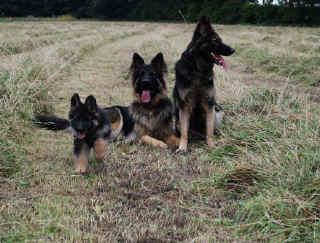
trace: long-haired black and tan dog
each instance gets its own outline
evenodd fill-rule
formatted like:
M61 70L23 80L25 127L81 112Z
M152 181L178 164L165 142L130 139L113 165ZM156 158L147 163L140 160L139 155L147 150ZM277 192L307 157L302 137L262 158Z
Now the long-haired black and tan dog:
M164 75L167 71L167 67L162 53L158 53L152 60L150 64L146 64L143 59L139 54L135 53L133 56L132 63L130 68L132 81L132 85L134 93L134 100L130 107L131 114L135 124L135 130L142 142L158 147L165 148L169 147L172 148L177 148L179 143L179 138L175 137L173 126L173 106L167 95L167 85L164 79Z
M83 173L87 171L88 158L90 149L94 149L95 156L98 161L103 160L107 148L108 142L109 142L115 139L122 133L125 137L131 140L135 138L134 125L129 113L129 107L117 106L101 108L97 105L95 97L91 95L87 97L84 103L81 102L79 95L76 92L71 99L71 105L69 115L69 119L65 119L54 116L40 115L35 116L34 123L38 126L50 130L71 132L74 137L74 152L76 172Z
M235 50L223 43L219 36L212 27L208 17L202 17L199 22L195 30L191 41L176 64L175 68L176 76L176 80L173 94L175 106L176 123L181 135L179 147L178 151L186 151L188 142L188 129L197 131L201 133L205 129L206 141L209 147L213 147L214 143L213 137L217 122L217 118L216 109L218 109L215 96L214 75L213 68L214 64L225 66L225 62L222 56L228 56L233 54Z

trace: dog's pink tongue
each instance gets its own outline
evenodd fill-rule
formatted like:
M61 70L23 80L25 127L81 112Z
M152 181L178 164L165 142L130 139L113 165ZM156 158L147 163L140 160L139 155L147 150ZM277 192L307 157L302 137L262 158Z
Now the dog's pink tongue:
M221 57L220 61L225 71L227 68L227 64L223 58Z
M151 97L150 92L149 90L143 90L142 92L141 101L144 103L149 103L151 101Z
M217 59L220 64L221 65L222 65L225 70L227 69L227 65L223 57L222 56L218 56Z
M84 133L78 133L78 137L81 139L85 138L86 134Z
M218 65L222 65L225 70L227 69L227 65L225 61L222 56L216 55L212 52L211 55L216 61L218 63L220 64Z

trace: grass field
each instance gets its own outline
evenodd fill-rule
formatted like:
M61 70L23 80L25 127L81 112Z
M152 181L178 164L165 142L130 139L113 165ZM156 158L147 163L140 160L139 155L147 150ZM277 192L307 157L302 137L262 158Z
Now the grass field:
M194 24L173 24L120 22L0 22L0 242L135 242L139 243L192 242L320 242L320 111L318 103L320 99L320 28L229 26L216 25L216 29L224 41L236 49L236 54L226 58L228 66L227 72L215 66L218 103L222 103L227 115L214 149L208 149L203 141L191 143L188 154L176 154L170 151L152 148L139 143L131 145L119 141L111 145L104 161L104 169L99 171L92 157L90 174L83 176L73 176L72 139L69 135L38 130L31 125L31 118L37 112L53 112L60 116L67 117L71 95L77 91L82 98L93 93L101 106L131 104L132 94L128 72L133 52L138 52L149 61L159 51L163 52L169 68L168 81L171 91L174 84L174 64L191 39Z

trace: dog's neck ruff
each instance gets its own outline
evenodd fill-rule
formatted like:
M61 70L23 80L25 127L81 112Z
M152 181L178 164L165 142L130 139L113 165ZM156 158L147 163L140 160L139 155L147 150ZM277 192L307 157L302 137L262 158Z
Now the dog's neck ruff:
M136 101L131 104L130 108L130 112L132 116L132 118L136 124L139 124L151 131L153 131L159 129L163 123L164 122L166 122L171 121L172 117L172 109L173 111L172 105L169 99L163 99L159 101L159 105L156 107L145 108L147 107L141 103Z
M187 51L185 51L184 53L183 51L182 57L185 63L190 66L194 67L196 66L196 62L192 54L193 53L191 53Z
M194 76L201 80L203 79L206 80L213 80L213 71L214 63L211 63L209 68L209 64L207 69L206 67L206 70L200 70L198 67L196 58L193 55L191 51L190 53L187 49L182 55L182 58L185 63L192 68Z

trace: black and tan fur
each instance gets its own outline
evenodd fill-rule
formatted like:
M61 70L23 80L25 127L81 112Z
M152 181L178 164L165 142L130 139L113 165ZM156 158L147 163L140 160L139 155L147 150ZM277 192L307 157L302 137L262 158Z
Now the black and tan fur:
M214 131L217 127L218 118L224 113L217 113L218 107L216 101L216 93L214 83L214 74L213 70L214 64L220 65L224 65L224 59L220 56L228 56L234 54L234 49L224 44L219 36L212 27L208 17L202 17L195 30L192 39L187 48L183 53L175 66L176 80L173 93L177 128L181 135L179 147L179 151L187 151L188 135L189 130L193 130L199 133L203 133L205 129L206 141L209 147L213 147L214 143Z
M55 131L63 131L72 133L74 138L74 147L73 152L75 160L75 164L76 172L83 173L87 171L88 159L90 149L93 149L95 156L98 161L102 161L108 146L109 142L117 138L122 134L126 139L135 140L134 124L129 114L129 107L117 106L101 108L97 105L96 100L92 95L87 97L84 103L82 103L78 94L74 94L71 99L71 105L69 115L69 119L65 119L54 116L40 115L35 116L34 123L39 127Z
M173 126L173 106L167 95L167 85L164 79L164 74L167 73L167 66L164 60L162 53L158 53L152 60L150 64L145 64L144 59L139 54L134 53L132 63L130 68L132 80L132 84L134 96L134 100L130 107L131 112L135 125L135 130L142 142L158 147L165 148L169 147L172 148L177 148L179 143L179 138L175 137Z

